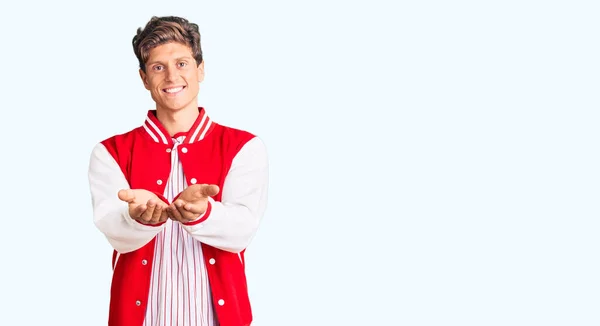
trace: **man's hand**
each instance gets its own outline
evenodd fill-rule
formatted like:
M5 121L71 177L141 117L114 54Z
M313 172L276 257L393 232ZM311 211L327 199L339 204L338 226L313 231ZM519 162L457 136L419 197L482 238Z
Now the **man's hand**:
M168 218L167 211L168 205L151 192L143 189L121 189L118 194L119 199L129 204L129 213L132 218L144 224L156 224L164 222Z
M186 188L180 195L167 209L169 217L174 220L183 223L194 221L207 210L208 204L208 196L215 196L220 190L217 185L201 184L196 185L192 185Z

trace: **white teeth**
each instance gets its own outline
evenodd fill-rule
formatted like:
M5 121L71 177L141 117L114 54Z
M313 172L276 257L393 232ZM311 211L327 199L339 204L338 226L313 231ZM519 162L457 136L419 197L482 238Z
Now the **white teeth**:
M176 88L166 89L164 90L168 93L175 93L180 91L184 88L182 87L178 87Z

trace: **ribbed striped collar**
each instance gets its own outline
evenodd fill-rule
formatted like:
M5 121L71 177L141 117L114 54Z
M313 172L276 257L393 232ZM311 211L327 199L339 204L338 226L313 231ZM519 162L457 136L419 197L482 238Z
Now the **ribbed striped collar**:
M184 143L188 144L200 141L211 132L215 124L206 113L205 109L199 106L199 115L193 125L187 133L183 133L185 137ZM156 110L149 110L145 121L143 127L145 130L155 142L172 145L173 141L171 137L160 122L156 117ZM181 133L173 136L176 137L182 135Z

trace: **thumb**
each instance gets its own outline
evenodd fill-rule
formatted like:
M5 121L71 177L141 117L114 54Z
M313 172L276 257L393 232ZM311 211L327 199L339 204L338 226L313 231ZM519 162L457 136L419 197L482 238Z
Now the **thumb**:
M219 193L220 190L218 186L213 184L206 184L205 186L204 184L201 190L201 191L204 196L214 196Z
M120 200L130 203L134 201L135 200L135 196L133 190L129 189L123 189L118 192L118 196Z

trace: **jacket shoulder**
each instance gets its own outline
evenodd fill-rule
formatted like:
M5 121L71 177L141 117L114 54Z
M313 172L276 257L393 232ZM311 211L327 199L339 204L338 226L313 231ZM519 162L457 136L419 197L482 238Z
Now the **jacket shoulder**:
M249 131L245 130L224 125L218 124L214 131L213 139L222 146L228 149L234 157L250 140L258 137L255 134Z
M232 140L239 140L243 142L246 142L255 137L257 137L255 134L249 131L225 125L217 124L219 132L222 137L226 137Z
M130 152L133 145L135 141L139 138L140 132L144 127L137 127L126 132L119 134L114 135L104 139L98 143L102 145L115 157L119 157L119 153Z
M137 127L135 128L130 130L123 133L113 135L102 140L99 142L104 144L115 143L125 142L134 138L139 132L143 127Z

